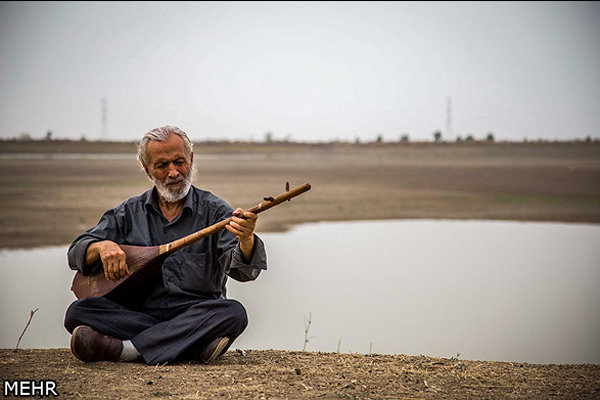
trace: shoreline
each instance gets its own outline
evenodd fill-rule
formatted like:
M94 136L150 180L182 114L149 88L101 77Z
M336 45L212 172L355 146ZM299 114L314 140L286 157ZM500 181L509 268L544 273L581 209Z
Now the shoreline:
M359 219L327 220L298 222L292 224L286 224L271 226L269 230L261 230L259 226L256 234L284 234L303 225L307 225L325 223L362 223L394 221L401 222L439 222L462 223L510 223L559 225L563 224L596 227L600 226L600 222L548 220L507 219L497 219L459 218L439 217L441 218L413 218ZM35 246L31 246L27 243L13 247L6 247L0 242L0 251L22 251L49 248L68 247L71 243L48 243Z

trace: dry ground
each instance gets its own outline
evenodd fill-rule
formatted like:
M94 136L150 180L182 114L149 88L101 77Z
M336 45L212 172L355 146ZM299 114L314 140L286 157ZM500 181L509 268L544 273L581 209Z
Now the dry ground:
M487 362L394 355L371 355L274 351L247 351L245 355L237 351L230 351L211 365L190 363L170 365L148 366L141 364L104 362L85 364L76 359L65 349L45 350L0 350L0 379L5 380L42 378L55 380L60 398L71 399L312 399L600 399L600 365L542 365L496 362Z
M251 207L265 196L281 193L287 180L293 187L309 181L314 189L295 200L260 216L258 231L284 230L297 223L328 220L427 218L600 222L600 145L595 143L527 144L388 144L384 145L318 144L196 144L196 173L195 184L224 198L233 206ZM135 145L126 143L36 142L30 143L0 142L0 211L0 247L9 248L67 244L80 232L96 223L105 210L150 187L150 183L142 173L135 159ZM65 158L65 151L79 153L122 152L127 159L101 159ZM47 155L40 158L5 158L26 151Z

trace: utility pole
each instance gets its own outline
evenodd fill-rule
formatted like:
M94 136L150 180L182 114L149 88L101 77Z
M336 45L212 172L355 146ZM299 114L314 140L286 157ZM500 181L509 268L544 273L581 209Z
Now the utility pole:
M451 112L451 97L447 97L447 111L446 132L446 140L451 140L452 134L452 128L451 121L452 123Z
M101 111L102 115L101 119L102 125L102 139L105 140L107 139L107 113L106 102L106 98L102 98L102 102Z

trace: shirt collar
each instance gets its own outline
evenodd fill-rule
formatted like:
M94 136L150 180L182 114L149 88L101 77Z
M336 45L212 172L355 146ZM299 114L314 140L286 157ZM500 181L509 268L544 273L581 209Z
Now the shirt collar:
M156 187L154 187L147 191L145 200L144 205L146 212L152 210L159 215L163 216L158 202L158 193ZM184 200L182 211L182 214L185 209L193 210L193 196L194 188L195 187L191 186Z

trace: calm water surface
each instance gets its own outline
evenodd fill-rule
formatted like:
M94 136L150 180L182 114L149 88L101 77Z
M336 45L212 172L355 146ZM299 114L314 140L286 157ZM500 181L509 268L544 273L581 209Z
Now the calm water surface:
M261 234L268 250L269 268L256 281L247 283L228 282L229 297L240 300L247 308L250 320L249 329L234 343L234 348L302 350L304 339L305 320L311 315L308 351L344 352L401 354L452 357L460 353L460 358L543 363L600 363L600 311L600 225L474 221L404 220L306 224L282 234ZM74 298L69 289L73 273L66 266L66 246L24 250L0 250L0 347L9 348L14 346L28 319L30 310L39 308L19 347L68 347L69 336L62 326L63 311Z

